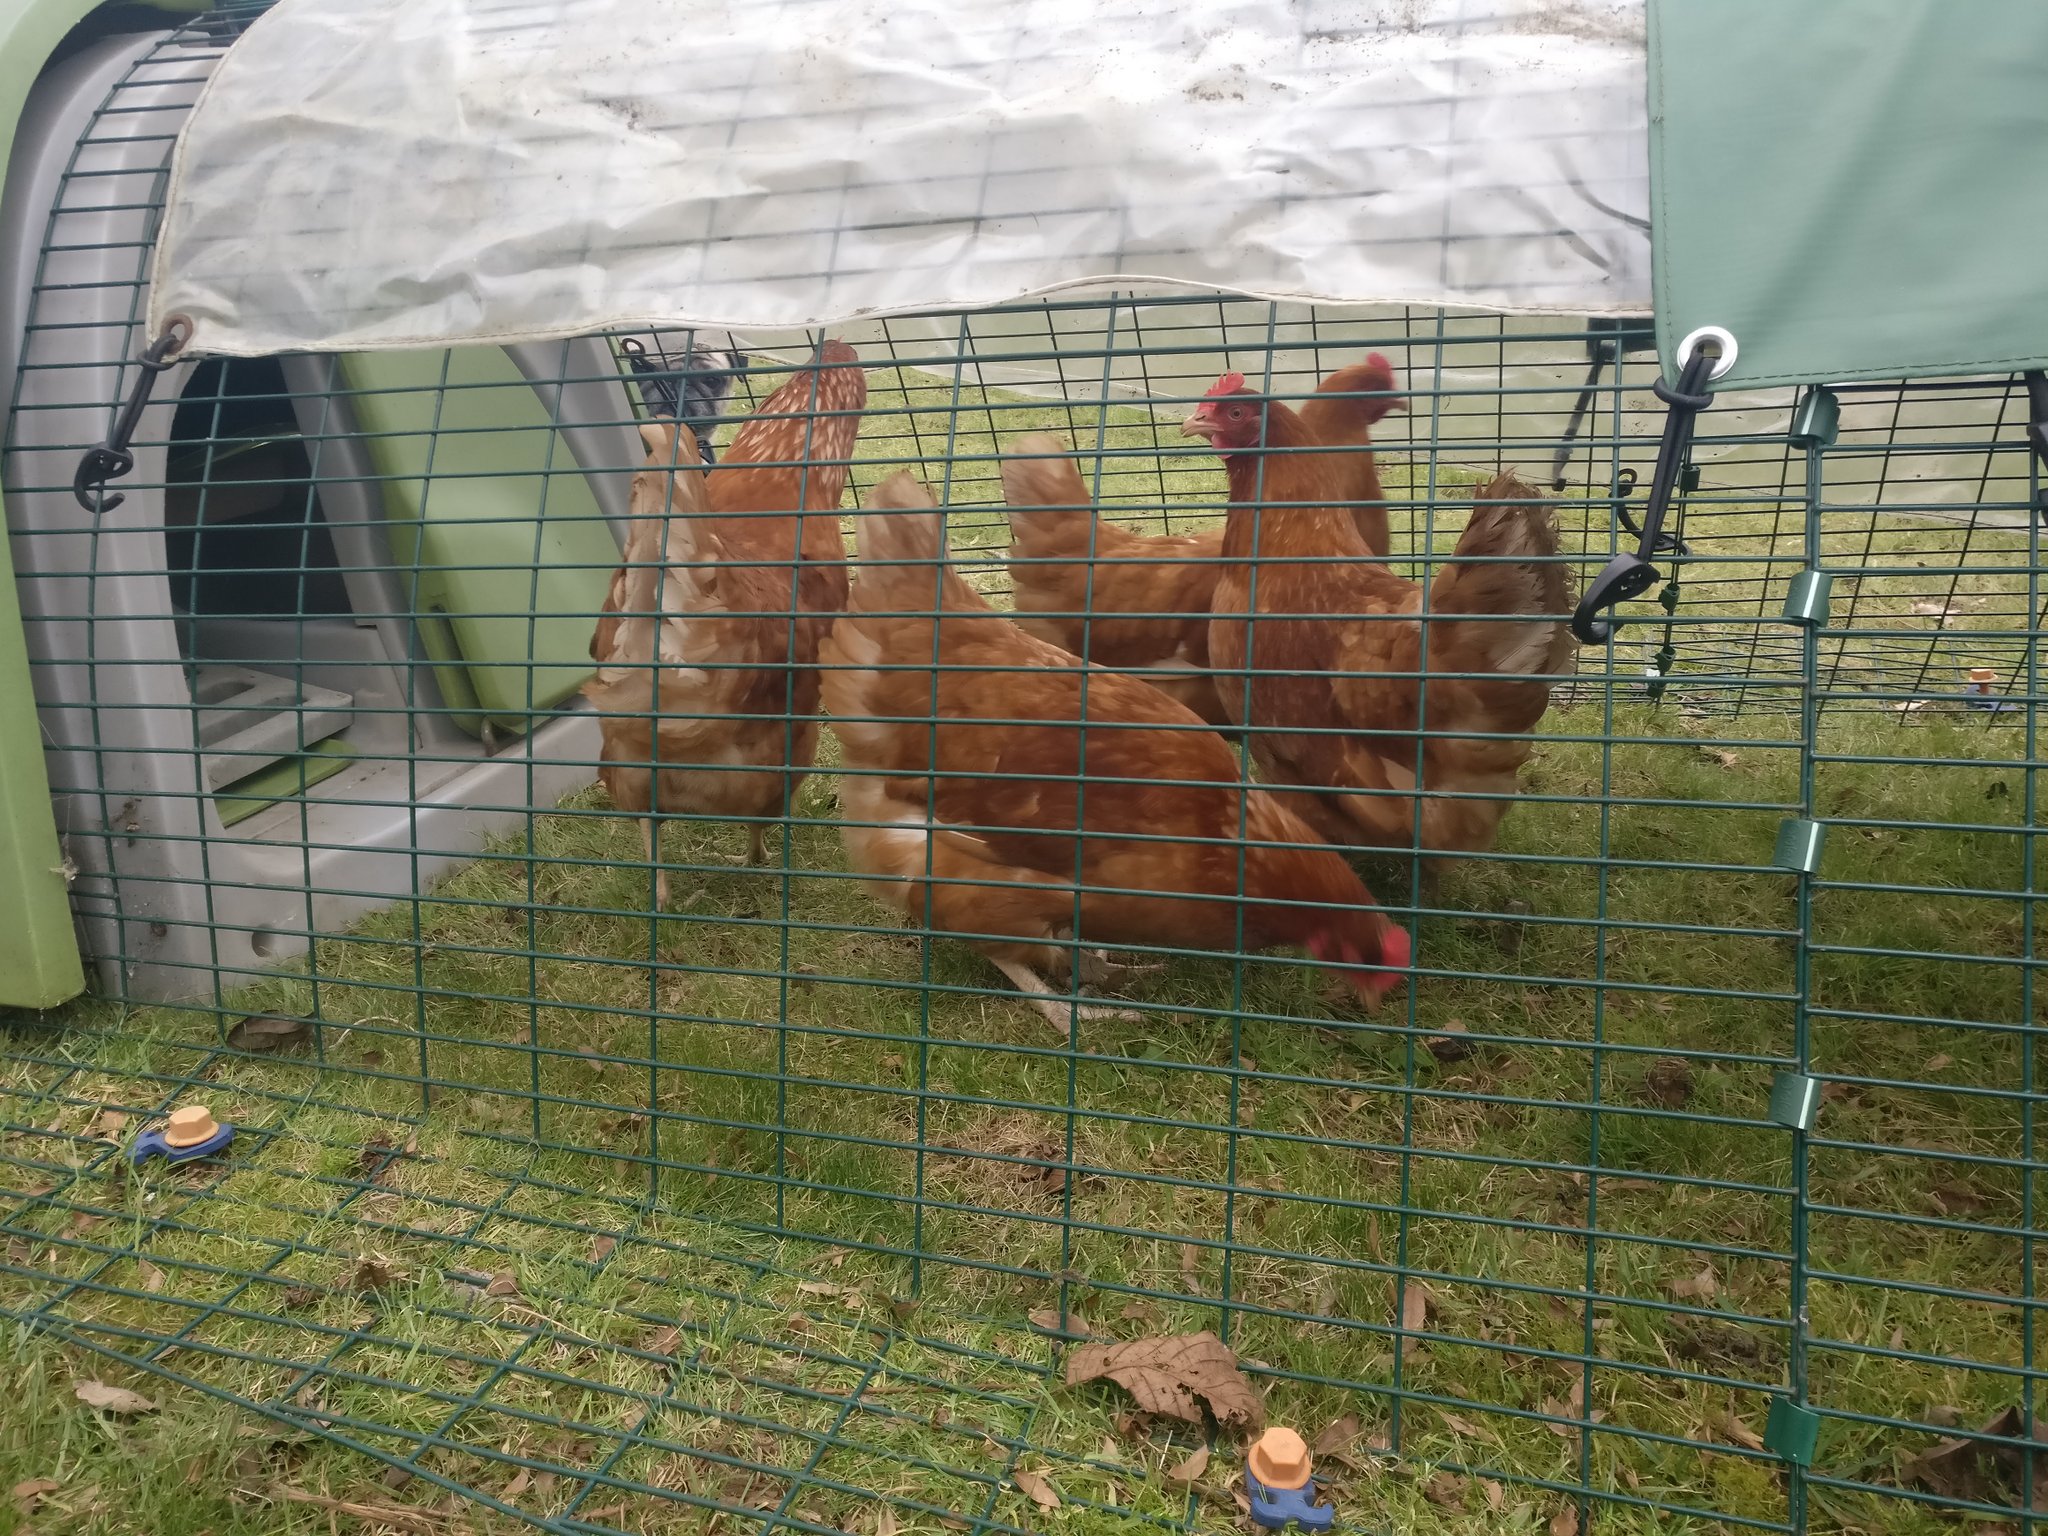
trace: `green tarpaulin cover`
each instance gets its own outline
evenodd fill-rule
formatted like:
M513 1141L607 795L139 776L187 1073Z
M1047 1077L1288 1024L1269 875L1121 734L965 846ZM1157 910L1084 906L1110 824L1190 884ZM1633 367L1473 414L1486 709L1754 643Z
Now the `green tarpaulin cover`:
M2048 364L2048 0L1650 0L1649 46L1654 294L1660 352L1672 377L1678 341L1699 326L1724 326L1739 345L1735 364L1716 387L2013 371Z

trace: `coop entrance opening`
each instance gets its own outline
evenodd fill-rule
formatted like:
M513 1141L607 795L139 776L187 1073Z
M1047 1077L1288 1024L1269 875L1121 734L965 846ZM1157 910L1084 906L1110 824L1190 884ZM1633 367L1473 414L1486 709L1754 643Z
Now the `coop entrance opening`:
M164 502L166 563L181 659L187 671L208 789L237 784L346 731L352 719L353 691L307 680L307 654L318 655L323 631L355 627L354 611L282 369L275 360L209 360L195 369L180 395L167 456Z

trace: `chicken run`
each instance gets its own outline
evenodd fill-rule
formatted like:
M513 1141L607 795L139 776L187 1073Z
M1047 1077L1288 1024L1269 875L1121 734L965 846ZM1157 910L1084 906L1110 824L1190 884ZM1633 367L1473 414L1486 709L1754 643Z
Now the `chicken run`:
M9 377L6 500L68 885L95 986L66 1007L0 1016L0 1303L23 1416L88 1412L102 1434L45 1466L25 1430L0 1435L24 1528L129 1529L66 1503L85 1484L146 1510L179 1485L164 1531L1212 1532L1252 1527L1246 1448L1264 1426L1297 1429L1342 1531L2024 1533L2038 1524L2040 785L2048 383L2028 368L1710 384L1733 344L1667 367L1648 318L1110 288L797 327L614 325L544 342L133 359L175 127L150 71L225 54L247 16L79 45L79 158L47 184ZM148 1159L137 1135L198 1104L230 1131L187 1160ZM78 464L134 398L132 467L95 481ZM128 135L141 171L92 158Z

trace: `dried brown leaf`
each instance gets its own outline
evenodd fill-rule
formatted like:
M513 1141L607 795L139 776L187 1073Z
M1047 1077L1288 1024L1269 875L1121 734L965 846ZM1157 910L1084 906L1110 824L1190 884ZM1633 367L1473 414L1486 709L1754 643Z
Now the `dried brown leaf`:
M1711 1302L1718 1293L1718 1279L1711 1265L1706 1265L1695 1273L1670 1282L1668 1290L1675 1299L1694 1299L1704 1302Z
M519 1296L520 1290L516 1276L513 1271L505 1270L496 1273L484 1289L485 1296L501 1298Z
M145 1290L152 1294L162 1292L166 1283L166 1277L164 1271L146 1259L137 1259L137 1267Z
M1168 1482L1184 1487L1191 1486L1200 1480L1207 1469L1211 1458L1209 1447L1201 1446L1176 1465L1166 1471L1165 1476Z
M104 1107L96 1113L88 1123L84 1133L87 1137L117 1142L123 1132L130 1116L118 1108Z
M897 1536L899 1525L892 1507L883 1503L878 1508L874 1523L872 1536Z
M267 1014L246 1017L229 1029L226 1042L231 1049L248 1052L277 1052L299 1049L310 1043L313 1037L313 1025L307 1020Z
M1086 1338L1094 1336L1085 1319L1075 1312L1069 1311L1064 1316L1055 1308L1037 1308L1028 1313L1028 1319L1033 1326L1041 1331L1066 1337Z
M1711 1416L1710 1425L1713 1431L1722 1441L1754 1451L1765 1450L1765 1443L1762 1437L1732 1412L1718 1412Z
M1363 1422L1358 1414L1347 1413L1324 1427L1310 1442L1311 1453L1315 1456L1327 1456L1346 1449L1357 1440L1363 1432Z
M1423 1331L1435 1309L1433 1297L1425 1285L1415 1279L1408 1279L1404 1284L1401 1312L1401 1326L1406 1332L1415 1333Z
M1931 1074L1945 1069L1953 1064L1953 1056L1943 1053L1934 1056L1924 1063L1923 1071Z
M1645 1075L1645 1090L1654 1101L1668 1108L1681 1108L1692 1099L1695 1089L1695 1076L1691 1064L1681 1057L1660 1057L1652 1062Z
M1462 1417L1445 1409L1438 1408L1437 1413L1447 1427L1455 1433L1468 1438L1490 1440L1497 1439L1490 1432Z
M1117 1313L1122 1320L1150 1323L1160 1321L1161 1315L1158 1308L1148 1300L1138 1299L1125 1304Z
M1422 1492L1427 1501L1440 1507L1455 1509L1463 1506L1466 1480L1457 1474L1441 1470L1432 1475L1423 1485Z
M1978 1502L2012 1502L2022 1481L2023 1459L2031 1461L2035 1510L2048 1509L2048 1447L2039 1444L2048 1438L2048 1424L2036 1424L2032 1437L2039 1447L2029 1452L2016 1447L1959 1438L1944 1439L1905 1461L1900 1468L1900 1482L1914 1484L1944 1496ZM1980 1435L2023 1441L2029 1438L2021 1409L2009 1406L1980 1427ZM2010 1496L1999 1492L2000 1478L1993 1474L2003 1474L2003 1481L2015 1491Z
M1549 1521L1547 1529L1550 1536L1579 1536L1580 1528L1580 1514L1577 1506L1573 1504L1561 1508Z
M318 1300L319 1293L316 1289L306 1286L288 1286L281 1295L281 1303L286 1311L301 1310L312 1305Z
M1061 1507L1061 1499L1050 1481L1040 1473L1019 1469L1011 1474L1012 1483L1040 1508L1049 1510Z
M23 1515L33 1514L48 1494L58 1491L62 1486L57 1480L46 1478L35 1478L16 1483L11 1490L11 1495Z
M533 1480L531 1470L522 1467L500 1492L499 1497L506 1502L514 1501L530 1487Z
M1198 1275L1200 1260L1199 1249L1195 1243L1183 1242L1180 1246L1180 1271L1184 1281L1192 1284Z
M1466 1024L1460 1018L1447 1019L1439 1028L1440 1033L1427 1037L1425 1044L1430 1053L1437 1061L1446 1063L1471 1057L1475 1049L1474 1043L1469 1039Z
M617 1239L609 1235L600 1235L593 1239L591 1246L591 1262L600 1263L607 1259L617 1246Z
M1236 1354L1213 1333L1206 1332L1145 1338L1115 1344L1093 1343L1076 1348L1068 1359L1064 1378L1069 1386L1105 1377L1127 1390L1141 1410L1197 1424L1202 1423L1202 1402L1224 1426L1260 1427L1264 1417L1262 1399L1238 1366Z
M389 1260L378 1255L368 1255L359 1259L350 1271L349 1282L351 1289L366 1293L380 1292L396 1285L405 1279L404 1274Z
M1505 1492L1502 1484L1492 1479L1481 1479L1481 1486L1488 1508L1496 1514L1505 1508Z
M157 1411L157 1404L149 1398L128 1389L89 1379L74 1382L73 1391L78 1400L95 1409L118 1415L135 1415Z

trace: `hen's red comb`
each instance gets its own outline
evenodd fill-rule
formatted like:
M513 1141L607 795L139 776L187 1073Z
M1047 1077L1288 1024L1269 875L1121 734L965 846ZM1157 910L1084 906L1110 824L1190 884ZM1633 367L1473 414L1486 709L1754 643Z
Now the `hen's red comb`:
M1236 372L1225 372L1205 394L1205 398L1234 394L1246 388L1246 381L1243 374Z
M1390 377L1393 372L1393 366L1387 357L1382 353L1375 351L1368 355L1367 363L1385 371Z

